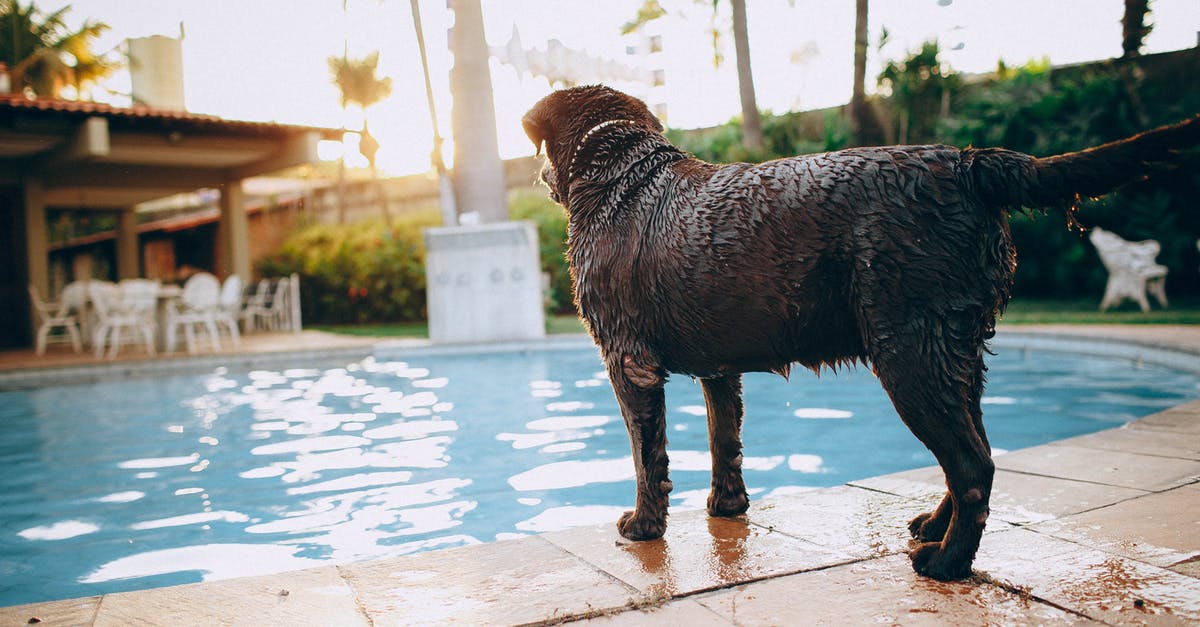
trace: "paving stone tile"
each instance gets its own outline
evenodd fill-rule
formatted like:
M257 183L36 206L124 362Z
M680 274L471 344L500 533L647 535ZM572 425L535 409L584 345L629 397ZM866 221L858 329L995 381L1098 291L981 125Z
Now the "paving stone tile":
M1043 522L1064 516L1094 509L1147 494L1142 490L998 470L995 475L990 507L989 530L997 530L997 521L1020 525ZM945 490L940 469L922 469L856 481L852 485L915 498L938 498Z
M95 596L73 599L5 607L0 607L0 626L23 626L32 624L61 626L92 625L102 597Z
M1158 566L1167 567L1200 559L1200 485L1193 484L1164 492L1146 495L1107 507L1039 525L1035 529L1094 548L1139 560Z
M657 627L668 626L691 627L722 627L736 624L691 599L681 599L656 607L628 610L623 612L585 620L574 624L609 627Z
M558 619L634 606L634 591L579 559L539 537L524 538L349 565L341 567L342 573L357 591L360 604L375 625L516 624Z
M671 516L664 538L633 543L619 536L614 525L575 528L543 535L545 539L637 589L648 599L667 598L730 585L769 576L785 574L850 561L851 556L746 523L744 519L714 518L701 511L688 511Z
M997 456L994 461L999 469L1150 491L1159 491L1193 482L1200 476L1200 461L1153 456L1117 451L1098 451L1094 449L1068 445L1041 445Z
M752 523L858 558L879 556L884 554L907 551L910 536L907 525L912 518L935 507L941 498L940 494L932 494L922 499L908 498L850 486L831 488L753 504L747 516Z
M1195 578L1200 579L1200 558L1193 558L1193 559L1175 564L1170 567L1170 570Z
M94 623L97 627L136 625L340 625L368 625L366 617L358 611L352 589L340 576L335 566L265 576L242 578L105 595Z
M1089 618L1116 624L1195 624L1200 621L1200 580L1162 568L1077 544L1026 529L1012 529L991 535L984 542L974 564L975 571L984 577Z
M940 582L915 575L906 556L889 556L812 572L808 572L751 584L697 597L696 601L740 625L827 625L834 626L878 624L889 625L1009 625L1072 624L1088 621L1024 595L975 579L962 582Z
M1121 451L1138 454L1187 459L1200 461L1200 438L1180 437L1181 433L1138 427L1135 422L1121 427L1075 437L1051 443L1051 445L1064 445L1110 451ZM1192 419L1200 424L1200 415Z
M1200 435L1200 401L1195 401L1141 418L1129 424L1131 428L1166 431L1183 434Z
M929 466L895 473L851 481L847 485L856 486L902 496L930 501L936 501L946 490L944 476L939 466Z

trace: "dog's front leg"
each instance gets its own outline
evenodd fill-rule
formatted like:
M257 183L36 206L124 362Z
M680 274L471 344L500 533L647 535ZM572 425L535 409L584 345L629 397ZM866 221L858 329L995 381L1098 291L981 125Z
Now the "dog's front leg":
M618 521L618 529L621 535L632 540L645 540L661 537L665 531L669 494L673 486L668 477L668 459L666 450L665 401L662 377L658 378L655 385L640 386L626 374L627 366L622 358L608 360L608 374L629 433L636 478L636 509L624 513Z
M742 446L740 434L743 417L743 405L741 395L741 374L733 374L701 380L701 384L706 402L710 453L712 461L711 491L707 503L707 511L714 516L734 516L744 513L749 506L748 497L742 475Z

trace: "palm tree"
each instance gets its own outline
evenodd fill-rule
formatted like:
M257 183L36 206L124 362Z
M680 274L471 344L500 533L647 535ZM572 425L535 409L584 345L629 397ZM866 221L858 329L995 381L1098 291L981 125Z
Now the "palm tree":
M380 53L376 51L361 59L352 59L346 56L329 58L328 62L335 84L341 92L341 103L344 108L349 105L358 105L363 113L363 126L360 134L359 151L367 158L372 178L376 185L384 221L390 223L386 192L378 178L376 159L379 144L369 132L367 120L367 108L389 97L392 90L392 79L388 77L376 77Z
M862 145L867 112L865 98L866 63L868 44L868 0L856 0L853 89L851 99L849 103L849 110L856 144Z
M58 98L66 85L74 87L77 97L81 96L89 86L115 71L121 64L94 52L92 47L98 37L110 28L102 22L86 21L77 31L70 31L63 18L72 9L69 5L45 16L32 1L24 8L18 0L0 0L0 61L8 66L13 91L24 91L38 97Z
M1152 25L1146 24L1146 17L1149 11L1149 0L1125 0L1122 21L1122 55L1120 59L1127 62L1118 65L1118 73L1136 116L1143 126L1148 124L1149 117L1144 104L1138 91L1138 87L1141 82L1141 74L1128 65L1136 62L1145 38L1151 31Z
M1145 17L1149 10L1149 0L1124 0L1124 12L1122 20L1122 45L1123 53L1122 58L1132 58L1140 55L1140 49L1145 38L1151 30L1152 26L1145 24Z
M743 124L743 145L753 151L761 151L764 147L763 134L750 65L749 43L745 0L729 0L733 10L733 23L732 27L735 43L735 50ZM624 25L622 29L622 35L632 33L648 22L665 16L667 13L658 0L644 0L634 19ZM718 67L724 60L719 50L720 40L720 33L715 24L715 19L721 0L710 0L714 17L714 24L711 30L714 50L713 61ZM694 0L699 4L705 0Z
M730 0L732 5L733 23L732 27L735 43L735 53L741 105L743 116L743 141L746 148L755 152L764 150L763 131L757 104L750 63L749 43L745 0ZM715 12L718 0L713 0Z

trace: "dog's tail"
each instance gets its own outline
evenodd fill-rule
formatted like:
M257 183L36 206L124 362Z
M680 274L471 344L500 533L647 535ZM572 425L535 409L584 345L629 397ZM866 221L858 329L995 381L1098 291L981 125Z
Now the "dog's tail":
M1093 197L1105 194L1127 183L1143 178L1152 171L1176 160L1179 151L1200 144L1200 114L1180 123L1164 126L1123 139L1081 151L1044 158L1039 158L1003 149L965 149L961 161L976 196L987 205L1004 209L1065 207L1070 210L1074 208L1080 196Z

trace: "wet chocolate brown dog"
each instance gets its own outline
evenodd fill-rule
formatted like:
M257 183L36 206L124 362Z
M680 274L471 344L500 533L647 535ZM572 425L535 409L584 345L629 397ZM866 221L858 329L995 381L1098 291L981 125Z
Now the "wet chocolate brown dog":
M569 212L569 256L578 307L601 351L629 432L636 473L636 507L618 520L620 534L633 540L657 538L665 531L669 490L663 384L670 371L700 378L706 402L713 468L708 510L714 516L740 515L749 505L741 471L741 372L770 371L786 375L794 362L811 369L860 362L873 368L903 421L936 456L945 473L948 492L936 510L913 519L909 530L921 543L910 552L915 571L941 580L968 577L987 517L994 469L981 414L985 343L1008 299L1016 262L1006 213L1019 207L1073 207L1077 194L1098 195L1141 175L1151 162L1168 159L1175 148L1197 144L1200 126L1196 119L1086 151L1042 159L1005 150L922 146L863 148L749 164L712 165L690 157L663 138L661 125L641 101L601 85L556 91L537 103L522 120L526 133L549 157L542 174L553 198Z

